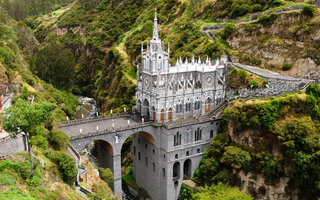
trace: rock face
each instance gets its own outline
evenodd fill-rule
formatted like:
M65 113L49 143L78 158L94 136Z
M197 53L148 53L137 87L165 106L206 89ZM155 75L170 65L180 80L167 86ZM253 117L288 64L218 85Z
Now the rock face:
M233 169L232 173L236 176L238 180L236 181L241 190L245 190L257 200L272 200L276 199L287 200L298 200L298 188L293 189L288 193L286 189L289 185L290 175L290 166L286 166L284 170L284 175L276 179L270 180L261 173L257 173L247 172L240 170ZM279 143L273 134L264 135L258 130L247 130L239 133L234 131L234 126L231 122L228 125L228 132L232 142L241 145L247 146L253 149L259 145L259 138L263 137L268 139L267 143L269 144L271 151L270 153L277 158L283 158L283 153Z
M277 20L272 24L267 25L257 24L252 24L251 30L248 30L248 24L242 24L238 25L237 32L232 37L228 39L228 43L234 48L238 49L241 53L237 56L241 57L243 54L247 54L252 57L260 59L262 63L260 67L267 68L280 73L300 78L316 80L320 80L320 60L315 49L319 48L320 40L320 17L309 18L305 16L301 15L300 11L279 13ZM282 71L281 67L286 61L292 65L292 69L287 71Z

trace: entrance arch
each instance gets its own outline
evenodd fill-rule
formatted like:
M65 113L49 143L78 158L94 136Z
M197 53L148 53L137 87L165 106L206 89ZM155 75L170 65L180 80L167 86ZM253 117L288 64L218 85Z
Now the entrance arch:
M191 176L192 161L190 159L186 159L188 160L185 160L183 168L183 176L184 180L188 180L191 179L192 175Z
M168 115L168 120L172 120L172 108L169 108Z
M207 100L205 102L205 113L211 112L210 111L210 106L212 101L211 98L207 98Z
M145 99L143 103L143 115L150 117L149 108L149 103L147 99Z

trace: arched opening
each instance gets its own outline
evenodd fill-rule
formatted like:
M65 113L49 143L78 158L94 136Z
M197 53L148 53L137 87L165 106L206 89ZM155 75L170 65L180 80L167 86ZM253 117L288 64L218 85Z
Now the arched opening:
M168 120L172 120L172 108L169 108L168 115Z
M162 109L160 115L160 121L164 121L164 109Z
M154 137L150 134L146 132L139 132L138 134L141 138L142 136L142 139L150 143L150 144L155 145L155 141ZM139 141L141 140L139 139L138 139ZM146 145L145 146L146 148Z
M112 169L111 170L113 171L113 154L114 156L112 145L106 141L102 140L96 140L95 142L94 140L94 145L92 149L91 150L91 154L97 159L99 167Z
M184 173L184 180L192 179L191 178L191 169L192 165L190 164L192 164L190 159L187 159L184 163L183 171Z
M152 107L151 110L151 112L153 116L152 116L154 121L156 121L156 114L155 107Z
M205 113L208 113L210 111L210 107L212 100L211 102L211 98L207 98L207 100L205 102Z
M150 117L149 108L149 103L147 99L145 99L143 103L143 115L149 117Z
M180 177L180 162L176 162L175 164L174 162L173 169L173 179L179 179Z

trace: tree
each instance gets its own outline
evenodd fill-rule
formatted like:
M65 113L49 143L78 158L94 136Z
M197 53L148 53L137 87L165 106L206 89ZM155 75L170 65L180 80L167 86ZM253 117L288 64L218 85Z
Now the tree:
M17 134L21 133L25 133L27 138L28 144L28 150L30 158L31 166L31 170L29 175L29 179L32 179L33 175L33 161L32 156L31 145L28 138L36 134L36 127L42 123L43 121L48 119L51 115L51 111L55 108L55 104L39 102L31 104L24 100L18 99L14 105L4 110L2 123L3 127L12 137L16 137Z
M112 172L111 169L107 168L99 168L99 171L101 179L102 179L107 183L109 184L110 183L114 181L114 177Z
M211 199L218 200L236 200L234 199L241 200L253 200L253 198L249 195L242 191L239 191L239 189L230 187L229 186L225 184L220 183L217 185L213 185L210 187L207 186L203 188L200 188L201 192L202 193L196 193L192 195L192 199L197 200L213 200Z

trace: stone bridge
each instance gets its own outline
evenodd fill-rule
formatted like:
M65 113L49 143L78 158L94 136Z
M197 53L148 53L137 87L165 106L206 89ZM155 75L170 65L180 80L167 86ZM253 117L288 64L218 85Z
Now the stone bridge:
M174 186L181 185L186 173L191 177L197 167L211 140L216 134L220 123L219 119L215 119L215 117L189 118L163 123L158 123L151 121L145 121L135 114L124 114L120 115L107 117L101 117L93 119L72 121L62 124L60 128L71 138L70 142L75 149L79 152L85 149L88 145L94 141L103 146L97 150L99 163L103 168L109 168L113 171L115 180L111 187L113 188L115 195L122 195L121 166L121 149L124 143L129 136L133 135L137 142L133 142L133 167L134 173L137 183L148 191L153 196L159 195L163 193L164 196L158 199L174 199L165 195L168 193L179 195ZM148 160L152 162L154 175L150 174L143 164L140 164L140 156L145 157L145 164L148 165ZM176 134L180 132L190 134L189 138L184 136L179 139L181 145L176 149ZM197 130L201 132L199 140L194 142L192 139L194 130L196 135ZM226 101L218 107L217 111L212 113L212 115L218 115L226 104ZM154 184L159 184L163 185L163 189L153 190L152 188ZM153 149L153 153L146 152L147 144L150 149ZM180 168L180 162L185 164L181 164L181 170L177 168L174 164L179 163ZM187 171L185 165L186 161L190 165Z

